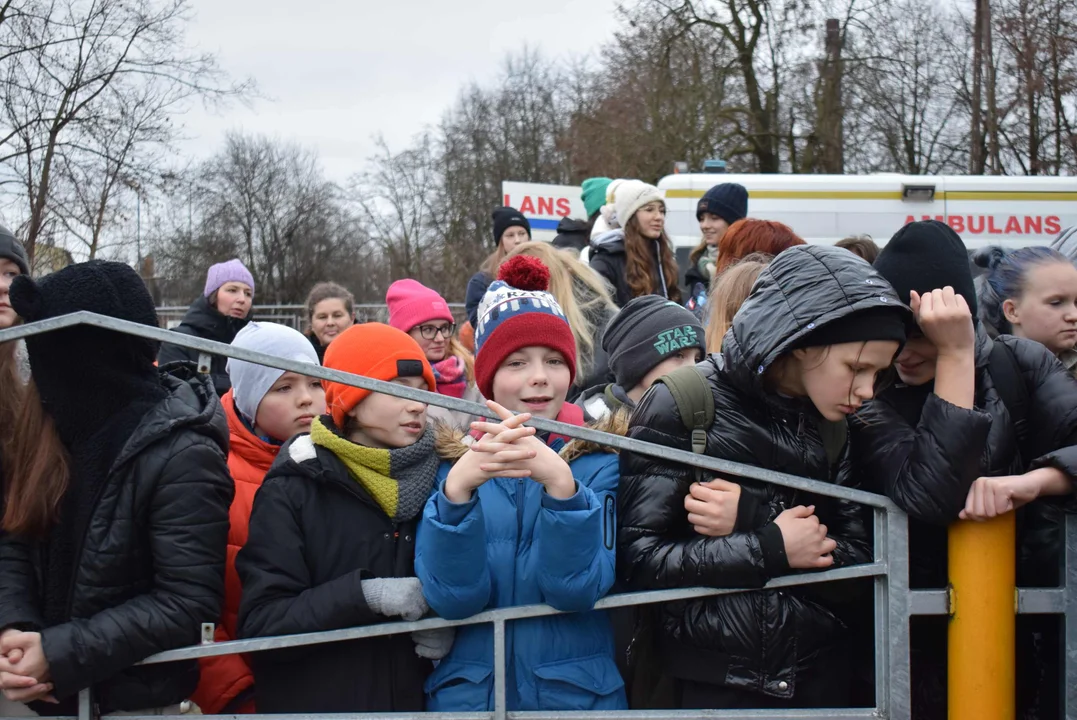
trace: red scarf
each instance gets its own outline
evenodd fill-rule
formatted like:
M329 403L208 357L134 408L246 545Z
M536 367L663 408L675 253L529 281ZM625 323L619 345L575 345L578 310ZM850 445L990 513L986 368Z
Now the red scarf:
M466 367L463 361L455 355L451 355L432 366L436 382L437 393L459 399L463 398L467 385Z

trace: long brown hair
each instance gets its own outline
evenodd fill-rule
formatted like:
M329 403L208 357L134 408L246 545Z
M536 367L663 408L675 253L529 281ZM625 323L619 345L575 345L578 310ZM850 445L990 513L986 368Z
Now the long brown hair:
M648 295L656 292L652 269L653 263L650 243L660 242L660 257L669 300L680 303L681 297L678 266L672 251L670 239L664 230L658 240L643 237L637 218L634 214L625 225L624 232L628 284L633 297Z
M17 417L24 390L18 371L18 359L16 354L17 342L0 343L0 428L5 429L0 435L0 478L10 477L10 468Z
M31 380L24 389L14 426L15 430L5 496L6 504L3 517L3 529L9 533L40 537L45 535L56 518L59 505L68 487L70 477L68 456L51 418L45 411L35 384Z
M728 268L715 277L707 303L709 310L706 339L708 353L719 352L725 335L732 323L733 318L750 293L751 289L759 275L770 262L770 256L755 253Z

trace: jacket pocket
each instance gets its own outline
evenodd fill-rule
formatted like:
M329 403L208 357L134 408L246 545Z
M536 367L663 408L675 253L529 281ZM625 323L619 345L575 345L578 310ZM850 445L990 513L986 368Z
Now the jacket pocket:
M426 681L423 689L427 697L427 710L431 712L458 712L487 710L490 703L490 695L492 688L492 666L473 662L448 662L442 661Z
M624 694L624 682L612 658L606 655L598 655L559 661L535 666L539 710L599 710L624 709L627 705Z

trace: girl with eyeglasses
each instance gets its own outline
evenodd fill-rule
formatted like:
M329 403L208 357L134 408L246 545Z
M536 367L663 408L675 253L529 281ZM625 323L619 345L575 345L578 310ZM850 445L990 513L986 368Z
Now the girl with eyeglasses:
M386 300L389 311L389 324L411 336L420 346L433 369L436 382L436 391L440 394L477 403L485 402L475 382L473 357L455 336L455 320L444 298L435 291L412 279L394 282L387 291ZM465 431L470 430L470 424L481 418L431 405L427 411L431 419Z

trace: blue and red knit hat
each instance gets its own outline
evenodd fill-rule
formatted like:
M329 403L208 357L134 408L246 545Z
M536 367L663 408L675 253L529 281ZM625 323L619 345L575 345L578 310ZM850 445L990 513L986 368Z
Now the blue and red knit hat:
M561 353L569 367L572 381L576 373L576 342L569 323L561 307L548 291L550 275L548 268L537 258L521 255L508 259L500 268L497 280L491 284L479 306L477 325L475 329L475 373L477 386L484 397L493 399L493 380L497 371L508 356L524 347L538 346L551 348Z

